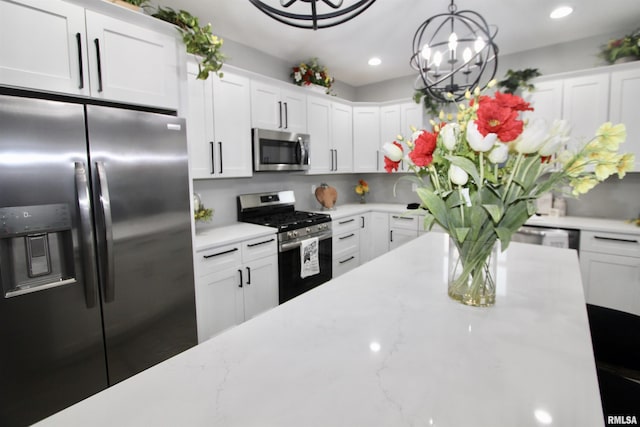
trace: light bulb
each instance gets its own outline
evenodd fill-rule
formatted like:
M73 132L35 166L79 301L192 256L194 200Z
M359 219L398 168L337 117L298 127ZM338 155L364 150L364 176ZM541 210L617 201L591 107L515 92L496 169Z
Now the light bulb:
M455 48L456 50L458 44L458 40L457 36L455 32L452 32L450 36L449 35L448 46L451 51L455 51Z
M430 46L429 48L428 44L425 44L422 49L421 51L421 55L424 59L428 61L430 59L431 51Z
M470 48L468 47L466 47L463 52L463 59L465 63L468 63L471 59L473 54Z
M479 36L478 37L474 43L474 49L476 52L477 53L481 52L484 48L486 44L484 40Z
M433 61L435 66L438 67L439 67L442 61L442 54L440 51L436 51L434 55L434 57Z

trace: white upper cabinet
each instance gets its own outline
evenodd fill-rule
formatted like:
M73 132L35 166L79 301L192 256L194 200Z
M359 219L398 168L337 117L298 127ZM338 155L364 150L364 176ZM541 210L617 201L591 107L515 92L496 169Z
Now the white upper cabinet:
M0 84L33 89L82 95L89 95L88 72L86 63L87 41L85 34L84 8L61 1L53 0L22 0L18 2L6 0L0 0Z
M0 84L17 87L82 96L89 96L111 101L165 108L174 110L178 108L179 98L178 90L179 84L177 39L174 29L167 25L167 31L163 33L118 19L59 0L0 0Z
M610 119L614 123L624 123L627 131L627 138L625 143L621 147L621 151L634 153L636 159L634 171L640 171L640 122L638 112L638 95L640 95L640 68L616 71L611 73Z
M525 93L525 99L533 105L534 111L528 111L523 114L523 117L529 120L539 118L543 119L550 125L556 119L562 118L563 86L562 80L552 80L535 83L535 91Z
M289 90L278 85L266 83L261 81L253 80L251 83L251 107L252 127L300 133L307 133L306 96L295 91Z
M174 35L164 34L88 10L86 15L91 95L93 97L136 104L157 106L177 110L179 97L178 92L177 41Z
M311 166L308 173L313 174L320 174L336 172L344 173L353 171L352 116L352 107L348 105L331 101L325 97L307 96L307 125L311 143Z
M250 90L250 82L248 78L226 71L221 79L212 73L207 80L196 79L198 72L196 62L188 62L188 115L187 136L189 147L191 174L193 179L214 178L247 177L252 175L251 150Z
M604 72L565 79L563 83L563 118L569 121L572 126L572 135L577 141L579 146L593 137L598 127L608 119L609 73Z
M354 106L353 111L354 156L354 172L377 172L384 171L384 165L380 148L381 139L380 120L380 107L374 106Z

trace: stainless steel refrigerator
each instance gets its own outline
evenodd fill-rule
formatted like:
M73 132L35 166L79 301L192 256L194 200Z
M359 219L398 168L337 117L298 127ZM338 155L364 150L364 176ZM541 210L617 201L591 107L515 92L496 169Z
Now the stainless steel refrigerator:
M110 107L0 94L0 426L30 424L197 344L185 121L172 116Z

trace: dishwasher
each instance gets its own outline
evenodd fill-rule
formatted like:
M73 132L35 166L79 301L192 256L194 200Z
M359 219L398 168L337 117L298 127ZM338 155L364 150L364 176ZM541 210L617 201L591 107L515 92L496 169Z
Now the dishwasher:
M512 237L511 241L525 243L563 248L574 249L579 252L580 235L580 231L575 229L569 229L535 226L525 225L520 228Z

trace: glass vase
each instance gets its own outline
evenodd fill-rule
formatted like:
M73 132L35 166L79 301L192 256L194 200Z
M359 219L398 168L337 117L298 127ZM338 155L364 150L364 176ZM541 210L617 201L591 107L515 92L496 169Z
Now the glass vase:
M448 293L451 298L467 305L483 307L495 305L497 264L499 242L496 238L489 242L467 241L460 243L453 238L449 236L448 281Z
M366 204L366 199L365 194L361 194L360 197L360 204Z

